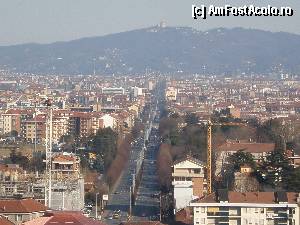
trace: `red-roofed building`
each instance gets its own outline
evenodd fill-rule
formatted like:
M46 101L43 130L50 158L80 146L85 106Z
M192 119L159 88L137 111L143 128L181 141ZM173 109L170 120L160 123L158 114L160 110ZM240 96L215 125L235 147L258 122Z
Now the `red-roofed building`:
M14 223L13 223L4 217L2 216L0 216L0 224L3 225L14 225Z
M133 221L131 222L123 222L119 224L122 225L165 225L159 221L139 221L137 222Z
M31 199L22 199L20 200L0 200L0 215L3 216L13 223L17 225L30 220L34 219L43 215L47 209L47 207L35 200Z
M84 216L81 212L73 212L59 211L55 211L53 212L48 212L42 217L23 223L22 225L51 225L55 224L60 225L65 225L69 224L76 225L106 225L100 222Z
M274 151L275 145L274 143L262 143L237 141L227 141L227 142L223 144L218 147L217 148L215 152L216 158L216 170L214 175L219 176L223 175L221 173L225 165L226 166L227 165L229 156L239 151L244 151L252 154L255 160L258 162L262 160L270 153Z

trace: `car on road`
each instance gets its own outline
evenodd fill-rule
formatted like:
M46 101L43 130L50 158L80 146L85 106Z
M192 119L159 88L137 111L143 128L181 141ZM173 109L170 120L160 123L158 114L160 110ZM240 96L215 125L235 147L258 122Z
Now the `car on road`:
M108 220L112 220L113 218L113 216L108 216L107 218Z
M113 215L113 219L119 219L120 218L120 214L118 213L114 213Z

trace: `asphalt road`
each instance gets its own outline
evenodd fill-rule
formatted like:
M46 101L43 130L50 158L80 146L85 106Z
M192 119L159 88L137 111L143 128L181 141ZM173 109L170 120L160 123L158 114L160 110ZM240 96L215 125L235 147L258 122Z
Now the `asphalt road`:
M107 224L112 224L110 225L118 224L123 221L127 221L129 209L130 195L130 187L132 183L132 174L134 173L136 166L136 162L143 147L144 143L143 138L139 138L136 143L133 144L130 157L130 160L127 166L121 176L114 193L109 195L109 200L104 212L102 221ZM120 219L114 219L112 218L114 210L120 210Z
M139 187L135 204L132 208L132 213L130 220L134 221L149 220L159 220L159 197L154 195L159 193L159 187L156 172L156 156L159 146L159 137L157 129L153 128L151 131L149 138L149 143L145 152L144 165L141 182ZM130 186L132 185L133 175L136 169L136 163L144 146L144 138L141 137L133 144L128 165L124 170L117 185L115 192L109 196L109 200L102 217L102 221L107 224L110 225L120 224L120 222L128 220L130 199ZM113 218L113 212L120 209L120 217L116 219Z
M136 200L135 205L133 208L133 216L132 220L136 221L147 220L159 220L159 187L157 175L156 170L156 158L159 146L159 137L157 129L152 129L150 136L150 140L145 155L144 166L142 178L138 191Z

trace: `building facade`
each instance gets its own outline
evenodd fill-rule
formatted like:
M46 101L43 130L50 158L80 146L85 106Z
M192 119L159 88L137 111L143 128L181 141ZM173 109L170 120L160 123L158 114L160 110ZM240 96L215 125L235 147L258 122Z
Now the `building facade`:
M205 166L202 162L192 157L189 156L181 160L175 161L173 165L172 179L173 191L175 207L175 212L189 205L190 201L197 198L202 197L206 192Z
M193 207L194 217L194 225L213 225L217 224L230 225L280 225L278 224L287 225L300 225L299 218L300 217L299 210L299 193L287 192L243 192L245 193L221 190L219 191L208 195L201 199L192 202L189 206Z

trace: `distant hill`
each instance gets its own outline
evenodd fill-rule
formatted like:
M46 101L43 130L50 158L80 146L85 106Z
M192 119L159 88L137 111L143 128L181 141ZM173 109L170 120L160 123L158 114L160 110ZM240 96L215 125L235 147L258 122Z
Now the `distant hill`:
M258 30L237 28L231 29L215 29L204 32L185 27L169 27L165 28L155 27L141 29L98 37L87 38L66 42L58 42L50 44L25 44L13 46L0 47L0 68L9 68L19 72L48 73L92 74L95 62L96 73L117 74L142 73L146 71L173 72L181 71L185 73L198 73L207 72L221 74L232 74L245 72L268 73L282 71L300 73L300 36L283 32L275 33Z

